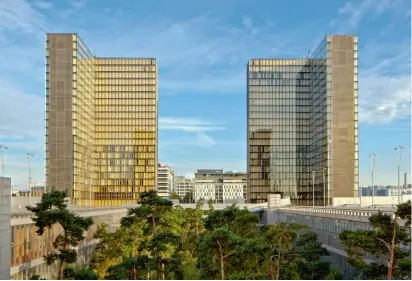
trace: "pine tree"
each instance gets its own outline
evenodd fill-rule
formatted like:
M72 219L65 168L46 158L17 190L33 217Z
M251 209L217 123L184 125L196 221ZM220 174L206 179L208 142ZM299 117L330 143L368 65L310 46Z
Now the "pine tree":
M25 207L36 216L32 219L37 227L36 233L41 236L46 228L51 228L56 224L60 225L63 231L57 235L53 244L55 251L49 253L44 256L43 257L49 266L50 265L57 261L59 262L57 276L58 280L62 279L63 265L66 264L71 264L77 261L77 253L74 247L76 247L80 241L84 239L84 232L94 223L91 217L81 217L72 213L67 209L67 205L65 199L67 196L67 192L58 191L52 190L51 192L42 194L41 203L36 203L35 207L29 206Z

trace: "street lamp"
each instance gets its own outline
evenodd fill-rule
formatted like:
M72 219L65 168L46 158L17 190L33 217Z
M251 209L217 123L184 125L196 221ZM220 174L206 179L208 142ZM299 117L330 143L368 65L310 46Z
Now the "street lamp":
M323 169L323 178L324 192L323 190L324 196L324 206L326 206L326 173L327 169L325 166Z
M316 171L312 171L312 188L313 186L312 193L313 193L312 196L312 205L315 206L315 177Z
M31 182L32 178L31 177L31 158L35 155L31 153L27 153L28 162L29 174L28 181L29 179L29 199L30 207L32 202Z
M402 145L398 145L400 146L395 147L395 151L398 152L399 150L399 156L398 154L397 159L398 177L398 204L400 204L402 200L401 195L400 178L400 165L402 157L403 149L404 147Z
M374 153L370 155L369 156L371 160L372 170L371 176L372 186L372 208L374 208L374 195L375 197L374 188L374 174L375 164L375 160L376 154Z

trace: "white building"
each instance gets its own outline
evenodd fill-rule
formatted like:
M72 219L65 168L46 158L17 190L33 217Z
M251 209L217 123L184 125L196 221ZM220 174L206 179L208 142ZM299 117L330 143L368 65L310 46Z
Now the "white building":
M174 172L168 165L164 165L159 163L158 166L158 196L160 197L167 198L169 199L171 194L173 190L174 176Z
M247 178L245 173L235 172L223 172L223 170L198 170L195 174L195 179L194 198L196 202L202 199L206 201L213 200L214 203L242 203L246 198L246 192Z
M187 178L183 176L176 176L174 179L174 187L173 192L177 193L182 203L186 196L187 194L188 196L188 201L193 202L194 181L195 180L191 178ZM190 202L186 202L184 203L188 203Z

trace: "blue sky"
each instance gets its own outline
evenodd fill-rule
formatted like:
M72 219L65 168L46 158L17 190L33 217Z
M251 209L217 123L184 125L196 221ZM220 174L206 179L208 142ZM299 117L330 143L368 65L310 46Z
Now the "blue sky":
M64 0L0 0L0 144L8 146L6 172L21 189L27 187L27 163L26 152L33 152L33 182L44 182L44 50L45 32L76 32L98 56L156 57L159 65L159 162L170 164L180 175L189 175L199 168L217 168L246 171L246 62L251 57L304 57L317 46L326 34L343 33L359 35L360 177L363 184L370 182L370 165L368 154L377 153L375 182L379 184L396 183L396 158L394 147L400 144L405 146L401 172L411 172L411 101L410 60L411 27L410 0L369 0L255 1L230 0L186 1Z

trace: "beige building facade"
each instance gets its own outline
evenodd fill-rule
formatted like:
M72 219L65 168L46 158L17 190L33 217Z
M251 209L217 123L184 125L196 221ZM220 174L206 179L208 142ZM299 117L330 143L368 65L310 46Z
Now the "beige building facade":
M157 160L158 75L156 60L152 58L104 58L95 56L77 34L47 34L46 47L46 177L47 189L67 190L73 204L84 205L104 206L136 203L140 193L157 188Z

